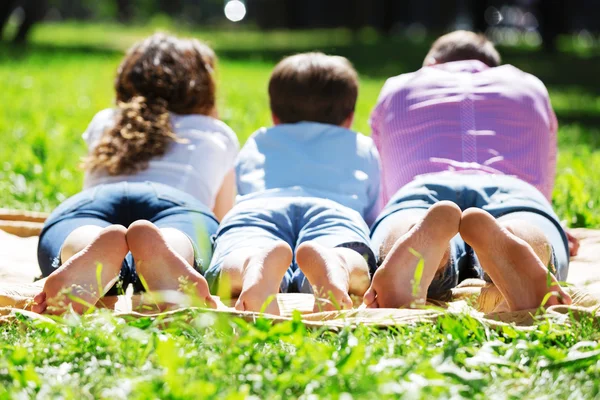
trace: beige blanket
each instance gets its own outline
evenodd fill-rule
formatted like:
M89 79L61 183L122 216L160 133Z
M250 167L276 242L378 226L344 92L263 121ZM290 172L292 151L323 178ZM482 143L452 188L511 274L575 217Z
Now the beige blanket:
M418 321L434 321L442 315L449 313L469 313L493 326L512 323L526 330L534 321L534 310L506 313L492 313L499 300L495 291L485 287L482 281L469 280L453 291L453 301L435 308L415 309L382 309L378 310L358 309L335 312L312 313L314 302L313 295L295 294L279 294L277 298L282 316L266 315L273 320L288 320L294 310L299 310L308 326L325 326L335 329L349 323L371 324L381 326L411 323ZM12 320L16 312L35 318L40 317L27 311L33 296L40 291L44 281L33 281L41 275L36 260L37 237L28 235L38 234L45 214L29 213L20 217L18 213L0 209L0 322ZM575 229L572 233L582 241L579 255L571 260L568 282L576 286L569 289L574 300L574 306L558 306L549 308L544 317L567 323L583 315L596 318L596 309L600 302L600 230ZM142 296L128 294L117 298L104 299L104 306L114 309L117 314L136 316L141 315L176 314L194 315L205 310L187 307L161 312L139 307L146 299ZM220 302L217 312L238 316L248 320L257 318L257 313L237 312ZM6 230L25 237L7 233L1 230Z

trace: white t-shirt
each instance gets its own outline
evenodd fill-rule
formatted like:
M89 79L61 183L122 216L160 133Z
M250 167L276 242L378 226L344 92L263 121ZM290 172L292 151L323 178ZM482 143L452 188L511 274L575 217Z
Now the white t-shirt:
M233 169L240 146L236 134L225 123L212 117L201 115L178 115L171 113L171 121L174 132L180 139L187 139L186 143L172 142L164 155L150 160L147 168L132 175L111 176L100 170L85 173L84 188L88 188L101 184L123 181L138 182L150 181L165 184L191 194L212 209L219 190L227 173ZM117 109L107 109L96 114L83 136L91 153L106 130L114 126L118 113Z

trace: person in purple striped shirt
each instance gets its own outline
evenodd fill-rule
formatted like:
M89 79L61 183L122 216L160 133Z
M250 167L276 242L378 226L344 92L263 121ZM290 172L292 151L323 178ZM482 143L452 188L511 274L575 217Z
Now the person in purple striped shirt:
M557 304L569 304L571 300L557 282L567 277L569 247L566 235L549 202L555 177L557 121L549 100L547 90L539 79L510 65L500 65L500 57L494 46L485 36L465 31L457 31L441 37L433 45L419 71L390 78L385 84L371 117L372 135L381 157L381 204L387 204L372 227L372 244L380 265L364 298L367 307L397 307L422 302L427 297L444 300L459 282L468 278L485 278L492 281L504 298L498 309L519 310Z

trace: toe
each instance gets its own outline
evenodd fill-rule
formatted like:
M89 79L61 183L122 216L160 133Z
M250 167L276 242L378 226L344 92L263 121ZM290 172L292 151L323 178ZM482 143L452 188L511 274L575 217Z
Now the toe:
M565 292L561 290L560 292L561 296L561 300L562 304L567 305L571 305L573 301L570 295Z
M208 308L216 309L217 308L217 304L213 297L210 295L208 295L204 300Z
M353 304L352 300L349 295L345 295L340 303L341 308L344 310L351 309L353 308Z
M46 292L39 292L33 299L33 300L36 304L40 304L45 302L46 298Z
M363 297L363 302L366 306L370 306L372 303L376 301L376 292L372 285L365 293Z
M45 301L44 302L36 303L32 305L31 310L32 312L40 314L44 313L46 311L47 305Z
M240 311L245 311L247 310L245 304L245 303L241 297L239 297L234 306L235 310Z
M549 306L552 305L571 305L572 303L572 298L564 291L560 288L556 288L554 291L555 295L552 296L547 305Z
M367 304L367 308L380 308L379 304L378 303L377 299L376 298L373 302L368 305Z

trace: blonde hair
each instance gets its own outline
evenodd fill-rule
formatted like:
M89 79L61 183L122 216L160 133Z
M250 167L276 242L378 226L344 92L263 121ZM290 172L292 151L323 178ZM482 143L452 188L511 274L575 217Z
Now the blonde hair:
M164 155L171 143L179 140L173 131L169 113L214 115L215 111L215 96L216 86L213 72L217 59L212 49L194 39L180 39L166 34L156 34L134 45L127 53L118 70L115 85L118 113L115 125L104 133L90 156L85 159L84 168L90 171L103 170L110 175L132 174L146 168L151 158Z

